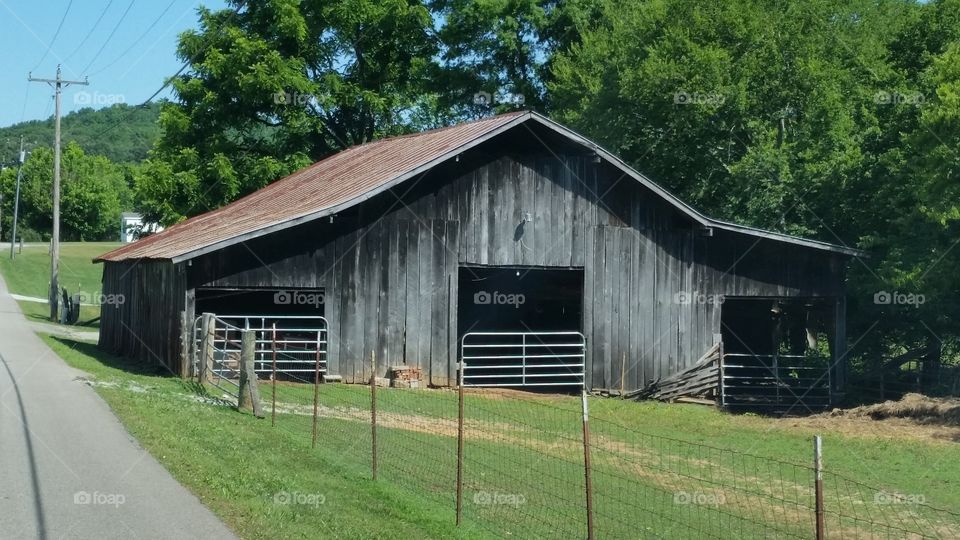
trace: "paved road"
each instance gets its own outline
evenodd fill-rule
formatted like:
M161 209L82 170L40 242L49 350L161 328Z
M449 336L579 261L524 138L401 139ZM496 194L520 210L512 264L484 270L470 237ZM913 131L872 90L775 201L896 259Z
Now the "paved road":
M83 373L66 366L31 330L0 279L0 538L88 538L92 539L127 538L234 538L233 534L188 491L176 482L127 432L92 388L74 379Z

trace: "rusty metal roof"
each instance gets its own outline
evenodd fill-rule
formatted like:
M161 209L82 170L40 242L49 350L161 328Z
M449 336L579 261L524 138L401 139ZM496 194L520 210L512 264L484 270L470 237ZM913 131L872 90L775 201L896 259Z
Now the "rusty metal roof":
M139 259L158 259L178 262L249 239L335 213L359 203L521 123L532 121L590 149L667 201L699 225L851 255L864 255L861 251L851 248L733 224L712 219L700 213L630 167L617 157L578 134L536 113L520 111L448 127L371 142L344 150L218 209L193 217L150 236L101 255L95 261L119 261Z
M101 255L94 261L118 261L132 259L178 259L202 249L278 225L305 221L359 202L381 188L427 169L451 155L468 148L474 143L531 114L520 111L420 133L389 138L348 148L227 205L176 224L160 232Z

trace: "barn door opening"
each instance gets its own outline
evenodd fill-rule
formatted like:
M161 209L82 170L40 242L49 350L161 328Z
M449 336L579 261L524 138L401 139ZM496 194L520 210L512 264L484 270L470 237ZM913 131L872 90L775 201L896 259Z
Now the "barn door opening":
M198 361L197 351L202 338L200 314L205 313L216 314L216 322L210 331L214 347L228 364L239 360L241 331L252 330L256 335L254 369L261 378L273 377L274 367L278 379L310 383L317 370L326 376L328 341L328 324L325 318L325 289L309 288L197 288L196 293L196 318L194 324L195 345L194 364Z
M831 405L831 358L829 331L831 327L830 303L822 299L810 298L726 298L723 304L721 317L724 352L721 362L722 385L721 390L721 404L730 409L751 410L777 414L797 414L821 410Z
M196 306L195 313L237 314L325 316L324 288L226 288L209 287L196 289Z
M584 384L585 340L582 334L583 302L583 269L551 269L520 267L460 267L458 274L458 292L457 315L461 360L464 365L464 385L471 386L527 387L557 386L580 387Z

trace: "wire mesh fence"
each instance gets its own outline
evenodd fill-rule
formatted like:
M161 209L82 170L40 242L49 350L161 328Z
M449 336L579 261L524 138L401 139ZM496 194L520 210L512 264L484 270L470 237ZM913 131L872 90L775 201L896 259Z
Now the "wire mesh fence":
M298 373L281 380L261 380L260 387L268 417L276 415L275 427L311 439L316 432L316 445L339 457L337 464L450 509L449 519L461 519L465 527L490 537L651 538L960 538L960 513L931 506L922 497L868 485L824 469L820 471L820 498L812 443L810 463L797 463L651 434L625 426L618 418L587 412L600 398L581 399L577 394L541 394L502 389L431 389L376 387L369 385L325 384L307 374Z

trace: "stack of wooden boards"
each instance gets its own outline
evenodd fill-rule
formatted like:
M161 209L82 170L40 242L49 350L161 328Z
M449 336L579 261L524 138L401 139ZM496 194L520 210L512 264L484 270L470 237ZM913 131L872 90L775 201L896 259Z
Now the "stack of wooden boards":
M662 379L653 382L644 388L624 396L630 398L655 399L665 401L688 400L694 398L709 398L714 399L718 392L720 380L720 368L721 346L719 343L714 345L693 365L684 370Z

